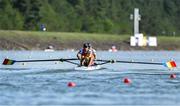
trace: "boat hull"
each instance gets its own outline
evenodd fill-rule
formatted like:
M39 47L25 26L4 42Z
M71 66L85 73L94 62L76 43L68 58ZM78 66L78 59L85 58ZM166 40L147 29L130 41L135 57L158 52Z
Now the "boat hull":
M94 66L87 67L85 66L75 67L74 70L80 70L78 71L82 70L89 71L94 70L98 70L102 69L102 67L98 65Z

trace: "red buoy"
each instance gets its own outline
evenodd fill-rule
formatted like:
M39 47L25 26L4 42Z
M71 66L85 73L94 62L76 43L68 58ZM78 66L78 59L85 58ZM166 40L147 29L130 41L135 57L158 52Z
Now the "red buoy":
M128 78L124 78L123 82L126 84L130 84L132 81Z
M176 75L175 74L171 74L170 77L171 79L175 79L176 77Z
M69 82L68 85L68 87L75 87L76 85L77 84L73 82Z

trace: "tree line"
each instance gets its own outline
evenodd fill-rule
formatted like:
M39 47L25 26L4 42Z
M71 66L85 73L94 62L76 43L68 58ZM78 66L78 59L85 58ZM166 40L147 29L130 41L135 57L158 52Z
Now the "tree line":
M141 16L140 27L140 32L145 33L151 35L180 35L180 24L179 20L180 14L180 0L0 0L0 29L7 30L40 30L40 25L44 24L48 31L53 31L76 32L80 32L101 33L124 34L133 34L133 22L130 18L130 14L133 14L134 8L139 8Z

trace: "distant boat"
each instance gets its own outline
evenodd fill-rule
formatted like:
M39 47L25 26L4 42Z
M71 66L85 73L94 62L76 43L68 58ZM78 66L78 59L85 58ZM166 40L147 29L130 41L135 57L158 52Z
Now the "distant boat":
M55 51L53 47L54 46L49 46L43 51L47 52L51 52Z
M109 48L109 52L115 52L119 51L115 48L117 47L113 45L111 48L110 50Z

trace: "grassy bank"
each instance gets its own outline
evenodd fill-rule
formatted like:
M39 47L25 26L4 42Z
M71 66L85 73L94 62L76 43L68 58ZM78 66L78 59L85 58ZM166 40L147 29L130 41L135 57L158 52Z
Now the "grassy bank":
M115 44L116 45L118 49L125 50L137 50L135 49L142 50L180 50L180 44L177 42L180 42L180 37L168 37L162 36L164 37L158 37L158 46L157 48L153 47L130 47L129 45L129 41L130 35L122 35L102 34L96 34L80 33L76 33L56 32L42 32L22 31L7 31L1 30L0 33L0 49L3 50L41 50L45 49L48 45L50 45L54 46L56 50L65 49L72 49L70 48L76 49L80 48L84 42L91 42L97 50L98 49L103 49L103 50L107 49L112 46L111 45Z

